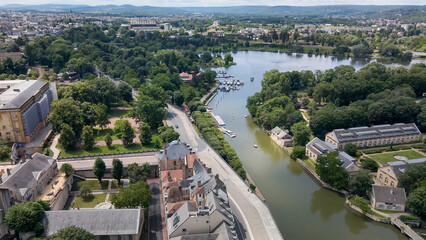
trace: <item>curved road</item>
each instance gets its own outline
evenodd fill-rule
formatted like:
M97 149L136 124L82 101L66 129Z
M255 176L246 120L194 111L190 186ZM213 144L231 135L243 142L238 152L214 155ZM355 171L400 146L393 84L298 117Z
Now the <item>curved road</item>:
M218 174L221 180L225 183L230 200L232 210L237 219L238 225L244 238L249 239L269 239L278 240L283 238L267 206L254 194L250 192L247 186L232 168L202 139L198 135L186 114L170 104L168 106L168 116L166 121L169 126L173 126L177 125L180 127L174 130L180 133L180 140L191 145L196 152L201 161L211 168L214 174Z

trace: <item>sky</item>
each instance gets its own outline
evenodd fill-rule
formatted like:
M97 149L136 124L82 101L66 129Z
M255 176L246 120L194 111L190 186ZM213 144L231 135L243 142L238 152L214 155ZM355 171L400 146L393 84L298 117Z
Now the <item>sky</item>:
M116 5L129 4L140 6L142 5L175 7L190 6L226 6L249 5L268 5L272 6L279 5L302 6L329 5L426 5L426 0L0 0L0 5L15 4L22 4L33 5L54 3L55 4L73 4L96 5L103 5L112 4Z

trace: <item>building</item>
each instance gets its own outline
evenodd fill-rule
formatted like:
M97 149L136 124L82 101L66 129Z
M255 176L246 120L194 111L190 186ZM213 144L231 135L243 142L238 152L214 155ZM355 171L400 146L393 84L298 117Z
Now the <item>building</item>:
M190 73L183 72L179 74L180 77L183 82L187 82L187 83L192 81L193 79L194 75ZM202 73L197 73L195 76L200 76L201 74Z
M0 239L2 239L5 235L9 233L9 231L6 223L5 222L5 216L7 211L10 207L11 206L10 199L9 190L6 188L0 185Z
M335 146L329 142L320 140L320 139L316 137L308 143L306 145L306 156L307 156L315 161L317 160L318 156L326 156L328 153L333 152L338 150L336 146Z
M372 190L370 196L371 204L374 209L379 209L383 210L396 211L404 212L406 203L406 196L405 189L403 188L383 186L376 185L372 185Z
M235 234L235 229L232 228L224 222L221 224L215 229L209 233L199 234L189 234L176 237L169 239L172 240L233 240L237 239L236 235Z
M36 198L39 200L48 201L51 210L62 210L65 206L69 196L69 194L72 188L73 178L72 176L66 177L65 173L60 172L51 180L50 184L46 185L41 194Z
M179 141L175 140L168 144L165 149L161 154L159 158L160 162L160 171L171 170L183 169L185 167L186 157L190 152L189 148L183 143Z
M357 160L345 152L341 151L340 151L338 155L338 157L341 161L341 167L343 167L348 173L352 173L356 172L360 170L360 166L356 165Z
M162 25L161 23L161 28L165 31L171 31L172 29L172 25L169 23L163 23Z
M22 57L22 54L19 52L0 52L0 61L4 61L7 58L11 58L12 60L16 60Z
M271 130L271 134L270 136L272 140L282 148L287 147L292 147L293 145L293 140L291 135L290 135L288 130L283 130L277 126Z
M327 134L325 140L330 142L341 150L343 149L346 144L351 143L359 147L370 147L391 144L397 144L408 143L414 141L418 141L421 133L420 131L414 123L398 123L393 125L387 124L383 125L379 125L368 127L358 127L346 129L336 129L331 132Z
M148 32L159 31L161 30L161 26L154 21L152 20L134 20L136 21L131 21L130 25L130 29L135 31Z
M409 165L416 166L424 164L426 160L426 158L420 158L418 159L413 159L405 161L398 161L388 162L388 164L384 166L379 168L377 172L376 177L383 185L388 186L395 187L393 186L398 186L399 181L398 181L401 174L405 172L406 167Z
M45 213L45 217L43 221L46 236L50 236L60 230L71 225L82 228L90 232L95 236L95 240L107 239L116 240L120 239L123 240L139 240L141 235L144 218L143 210L139 209L110 209L106 210L96 209L81 209L79 210L47 211Z
M22 143L27 143L37 136L37 133L47 125L47 117L50 112L50 106L52 101L57 98L56 95L56 91L52 91L48 82L36 80L14 80L10 81L0 81L0 138L13 142Z
M34 201L42 193L46 186L50 186L51 181L58 173L57 160L39 153L35 153L28 159L24 160L24 162L17 165L11 171L6 174L8 176L2 176L2 183L0 187L4 187L8 189L12 201L22 202L27 201Z

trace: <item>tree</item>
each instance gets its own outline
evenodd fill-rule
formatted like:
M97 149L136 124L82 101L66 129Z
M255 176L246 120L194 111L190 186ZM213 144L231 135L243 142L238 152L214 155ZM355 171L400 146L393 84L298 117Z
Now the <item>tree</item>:
M132 89L132 88L128 83L122 82L117 86L117 90L120 97L124 100L128 102L130 102L133 100Z
M317 173L320 177L322 179L329 184L337 188L337 189L341 189L348 186L348 173L345 169L340 166L340 161L338 157L338 151L329 153L327 156L318 156L317 161L315 168Z
M416 214L417 214L421 216L426 216L426 187L419 187L410 194L409 195L407 199L407 207Z
M357 152L357 148L356 145L352 144L353 143L349 143L345 145L344 150L347 153L353 157L356 157Z
M304 98L303 98L301 103L303 108L307 108L310 103L310 100L306 97Z
M418 165L416 166L412 165L408 165L405 170L405 172L400 175L399 178L398 187L406 188L405 189L408 195L409 194L415 189L420 186L422 182L426 180L426 164L421 164L423 165Z
M379 166L377 162L372 159L367 157L368 158L366 158L361 162L361 166L363 169L370 170L372 172L377 172Z
M126 146L130 145L133 141L134 137L135 139L135 134L134 130L131 125L129 121L126 120L122 126L121 127L121 139L123 143L124 146Z
M146 123L142 123L139 128L140 135L139 136L140 141L143 145L147 145L147 144L151 143L152 139L152 132L150 126Z
M224 57L225 65L228 65L233 62L233 58L231 54L230 53L226 53Z
M147 208L151 199L151 192L148 188L146 182L140 181L139 182L130 184L129 186L123 189L117 194L111 196L111 202L114 206L114 207L118 209L123 208L135 208L140 207Z
M61 128L59 141L63 147L67 150L74 148L76 143L76 136L72 128L68 125L64 123L64 124L61 125Z
M350 202L358 207L362 210L363 214L364 214L370 210L371 208L366 199L362 197L355 195L350 201Z
M5 221L10 229L12 229L18 232L27 232L34 231L37 226L41 221L44 215L45 208L44 204L40 204L40 201L34 202L26 202L17 204L10 207L5 216Z
M71 164L67 163L66 163L62 164L62 165L60 169L61 172L65 173L66 177L72 176L71 175L74 171L73 166L72 168Z
M180 135L178 132L176 132L172 126L163 126L158 129L158 130L160 138L164 141L162 142L171 142L179 139Z
M105 173L106 167L105 163L101 158L97 158L95 161L93 168L93 171L97 178L100 184L102 183L102 179Z
M87 200L92 197L92 192L89 186L88 185L84 185L80 188L79 193L83 198L83 199Z
M308 125L307 127L305 122L297 122L299 123L295 123L290 129L293 135L293 141L295 145L306 145L306 144L309 140L310 135L310 131Z
M101 128L102 129L108 125L110 123L107 112L107 106L103 104L99 104L94 108L96 108L97 116L97 123Z
M121 160L117 159L113 159L112 166L113 164L112 174L113 178L117 180L118 182L118 184L120 184L122 176L123 176L123 164Z
M94 135L93 130L94 129L90 126L84 126L83 129L82 136L81 136L83 147L86 150L92 149L95 143Z
M292 159L296 160L296 159L305 157L305 146L295 146L292 151L291 156Z
M167 115L167 111L164 107L164 103L151 97L145 95L141 95L138 100L137 107L133 109L133 114L139 121L148 123L152 129L155 129L161 125L163 120L166 116Z
M81 103L70 98L63 98L65 99L56 100L52 102L51 107L51 111L48 117L48 122L51 122L53 126L53 130L56 132L60 132L62 128L63 124L70 126L75 135L79 136L84 125L84 113L81 106Z
M352 52L354 56L354 57L359 58L363 58L367 57L373 52L368 46L362 45L357 45L353 47Z
M151 177L151 168L149 164L147 163L146 163L141 166L140 167L137 163L133 163L133 164L128 165L127 170L129 178L131 183L135 183L139 181L146 181L146 180L150 175Z
M112 140L113 141L111 136L109 133L105 136L104 140L108 148L110 148L112 144Z
M82 228L74 226L67 226L49 237L51 239L71 240L90 240L94 239L94 235L86 230Z
M369 174L370 173L366 170L361 170L359 171L353 175L349 182L349 189L351 193L361 196L366 196L366 192L372 189L372 185L374 182Z

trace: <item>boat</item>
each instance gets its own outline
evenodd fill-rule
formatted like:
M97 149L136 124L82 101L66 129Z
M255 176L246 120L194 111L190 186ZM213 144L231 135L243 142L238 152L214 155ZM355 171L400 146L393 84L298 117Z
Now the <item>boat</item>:
M257 144L253 144L254 149L255 148L258 148L258 145Z
M254 77L252 77L254 76L250 77L250 81L254 81Z
M249 115L244 115L245 118L249 117L247 116Z
M236 135L233 131L229 130L225 130L225 134L232 138L235 138L236 136Z

